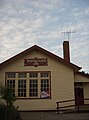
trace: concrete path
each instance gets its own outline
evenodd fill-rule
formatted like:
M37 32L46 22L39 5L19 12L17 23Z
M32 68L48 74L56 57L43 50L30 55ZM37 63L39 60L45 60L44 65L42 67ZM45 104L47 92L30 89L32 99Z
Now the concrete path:
M62 113L58 114L55 112L21 112L21 116L22 120L89 120L89 113L67 113L69 114L65 113Z

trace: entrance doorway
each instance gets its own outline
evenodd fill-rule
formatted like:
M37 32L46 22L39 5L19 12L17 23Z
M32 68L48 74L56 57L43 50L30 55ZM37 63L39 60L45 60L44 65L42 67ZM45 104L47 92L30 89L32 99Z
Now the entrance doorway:
M75 92L75 105L83 105L84 104L84 100L83 87L82 83L76 83L74 84Z

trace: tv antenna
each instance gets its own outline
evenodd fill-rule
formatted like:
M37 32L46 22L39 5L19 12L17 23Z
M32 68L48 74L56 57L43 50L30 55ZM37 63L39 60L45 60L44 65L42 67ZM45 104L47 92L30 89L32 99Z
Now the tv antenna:
M67 34L68 40L69 42L71 34L76 33L76 31L70 31L72 30L68 31L60 32L65 34L66 36Z

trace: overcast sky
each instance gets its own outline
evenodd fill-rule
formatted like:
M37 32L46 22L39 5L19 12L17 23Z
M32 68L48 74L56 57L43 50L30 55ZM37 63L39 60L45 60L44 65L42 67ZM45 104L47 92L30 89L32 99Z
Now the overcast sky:
M68 34L62 32L74 32L76 33L71 33L69 38L70 42L70 46L71 62L78 65L78 66L82 67L82 70L88 72L89 74L89 0L0 0L0 63L1 63L6 60L19 53L35 44L61 57L63 57L63 49L62 44L64 40L68 40Z

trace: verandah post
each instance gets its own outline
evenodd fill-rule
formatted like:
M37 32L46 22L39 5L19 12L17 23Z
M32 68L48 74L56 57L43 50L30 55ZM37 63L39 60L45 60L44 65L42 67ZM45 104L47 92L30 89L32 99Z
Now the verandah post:
M77 110L77 112L80 112L80 108L79 110L80 104L80 99L78 98Z
M57 114L59 114L59 102L55 102L57 103Z

